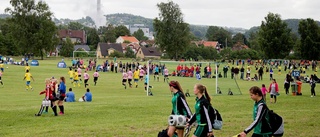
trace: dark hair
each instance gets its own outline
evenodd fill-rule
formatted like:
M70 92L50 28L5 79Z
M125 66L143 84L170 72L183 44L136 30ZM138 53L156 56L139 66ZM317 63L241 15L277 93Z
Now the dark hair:
M273 79L274 82L277 83L276 80L277 79Z
M89 92L90 92L90 89L88 87L86 91Z
M265 87L265 84L262 84L262 87Z
M250 93L261 96L263 96L262 92L260 88L256 86L254 86L249 89Z
M64 77L60 77L60 78L64 84L65 82L66 84L66 79Z
M209 95L207 91L206 86L205 86L201 84L196 84L196 87L200 92L202 95L204 92L205 97L208 101L211 105L210 100L211 102L211 97Z
M69 91L72 91L72 88L69 88Z
M177 89L177 90L182 92L183 94L183 98L185 99L184 93L183 93L183 89L181 87L180 83L177 81L170 81L169 86L171 86L175 89Z

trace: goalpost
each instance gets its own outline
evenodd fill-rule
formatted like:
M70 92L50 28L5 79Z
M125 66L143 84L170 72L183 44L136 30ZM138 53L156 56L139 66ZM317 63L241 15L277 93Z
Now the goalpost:
M149 79L148 80L147 87L151 86L150 85L150 76L149 72L150 68L149 64L157 64L160 68L163 64L164 65L168 68L169 72L170 75L175 69L176 71L176 67L178 64L187 65L190 69L190 65L201 65L200 71L201 71L200 75L202 80L204 78L204 74L203 70L207 65L211 65L209 66L212 67L212 71L211 78L215 79L214 80L212 84L206 86L214 86L215 90L215 94L228 94L229 91L232 91L234 95L235 94L242 94L236 79L230 79L230 75L229 73L229 78L219 78L219 73L221 73L223 68L220 63L216 62L206 62L186 61L182 61L184 62L176 61L151 61L153 62L147 61L147 74ZM194 71L193 78L196 79L195 76L195 72L196 66L194 66ZM147 94L148 96L149 89L148 87L147 90ZM228 72L230 72L230 68ZM162 70L161 70L162 72L164 71ZM161 75L161 73L158 74ZM201 83L201 82L202 81L198 82ZM173 69L172 67L173 65Z

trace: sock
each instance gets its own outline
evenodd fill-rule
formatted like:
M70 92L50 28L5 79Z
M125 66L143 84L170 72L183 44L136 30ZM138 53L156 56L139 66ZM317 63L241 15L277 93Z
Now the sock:
M26 90L28 90L29 86L26 86Z
M63 106L59 106L60 112L64 113L64 106L62 105Z
M80 83L78 83L78 87L80 87Z
M3 85L3 82L1 80L1 85Z
M48 107L47 105L45 111L48 112Z
M43 111L44 107L42 104L38 113L38 115L41 115Z
M52 109L55 115L56 117L57 115L57 110L56 106L53 106Z
M147 90L147 87L145 87L145 90Z
M95 84L93 85L96 85L96 82L94 82Z

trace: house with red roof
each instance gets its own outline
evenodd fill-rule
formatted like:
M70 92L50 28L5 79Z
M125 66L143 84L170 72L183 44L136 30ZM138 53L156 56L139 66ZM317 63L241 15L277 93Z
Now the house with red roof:
M116 39L116 43L124 43L125 41L129 41L131 43L135 43L139 44L139 40L137 39L133 36L129 36L125 35L127 36L120 36Z
M69 37L74 44L78 44L85 45L87 43L86 38L86 34L84 30L71 30L65 29L63 30L59 30L59 36L60 40L66 40L67 37Z

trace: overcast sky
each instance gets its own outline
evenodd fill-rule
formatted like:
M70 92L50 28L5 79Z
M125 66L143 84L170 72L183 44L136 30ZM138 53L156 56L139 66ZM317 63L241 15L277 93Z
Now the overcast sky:
M287 19L292 18L299 19L312 18L315 20L320 20L320 0L173 0L173 2L178 4L184 16L184 21L190 24L235 27L239 27L248 29L253 26L259 26L269 12L280 14L282 19ZM161 2L168 2L168 0L101 0L102 10L103 14L124 13L129 13L134 15L138 15L149 18L153 18L158 17L159 11L156 5ZM96 10L97 0L44 0L50 7L56 18L63 18L78 19L89 15L95 15ZM4 9L10 6L10 0L0 0L0 13L4 13Z

